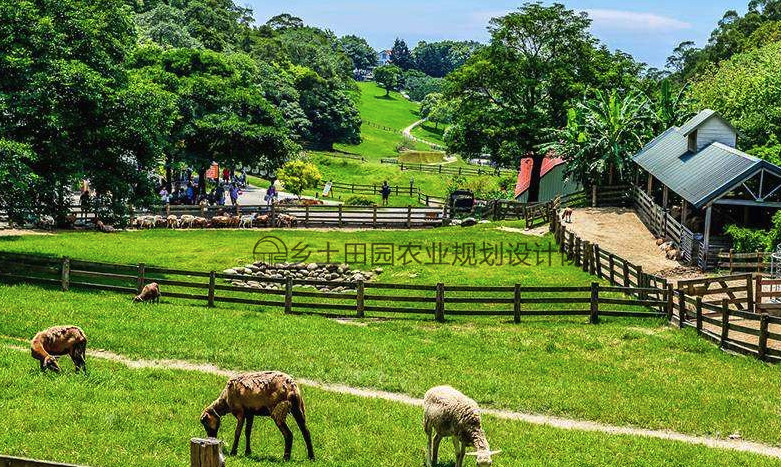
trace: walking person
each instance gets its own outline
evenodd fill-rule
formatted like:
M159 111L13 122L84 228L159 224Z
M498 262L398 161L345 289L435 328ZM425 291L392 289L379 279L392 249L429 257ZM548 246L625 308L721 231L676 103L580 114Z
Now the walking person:
M270 205L274 203L277 196L277 192L275 186L272 184L267 191L266 197L265 198L268 205Z
M238 198L240 193L239 189L235 184L230 186L230 196L231 202L234 207L237 205Z
M384 181L382 187L381 186L382 204L383 206L387 206L390 193L391 193L391 189L387 181Z
M164 184L159 192L161 203L164 205L168 204L170 199L170 196L167 189L166 188Z
M225 190L222 184L218 183L217 187L215 189L215 200L217 205L224 206L225 204Z
M80 203L82 216L86 219L87 215L89 211L91 200L89 189L85 189L82 193L80 197Z

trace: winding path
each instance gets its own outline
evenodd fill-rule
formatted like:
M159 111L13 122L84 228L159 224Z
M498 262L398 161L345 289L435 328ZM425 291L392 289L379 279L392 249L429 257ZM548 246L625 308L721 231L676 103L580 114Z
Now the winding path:
M409 126L403 129L402 132L405 137L414 141L429 145L433 149L444 150L445 148L440 145L415 136L411 134L412 130L427 121L427 119L422 119L413 123Z
M491 409L482 409L484 414L501 419L510 420L562 429L652 438L705 446L709 448L722 449L745 452L781 459L781 448L769 445L736 439L725 439L710 437L689 435L671 431L655 430L604 424L590 421L519 412ZM226 377L233 377L240 372L223 369L214 365L189 362L181 360L136 360L104 350L89 350L88 356L120 363L131 369L145 368L190 371L194 371ZM300 384L329 392L367 398L374 398L414 406L423 406L423 400L403 394L327 383L304 379L298 379ZM4 344L5 348L26 352L30 351L26 347ZM27 342L18 338L9 336L0 336L14 341Z

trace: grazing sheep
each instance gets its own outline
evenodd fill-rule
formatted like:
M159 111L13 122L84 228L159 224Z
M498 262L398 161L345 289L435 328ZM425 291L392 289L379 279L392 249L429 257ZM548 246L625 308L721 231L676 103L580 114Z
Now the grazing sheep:
M452 437L456 455L455 467L462 467L467 445L475 447L476 451L467 455L475 456L478 467L486 467L492 465L491 457L501 451L491 451L484 432L481 426L481 418L479 408L476 402L450 386L441 386L430 389L424 396L424 429L428 437L426 466L431 467L436 466L439 445L443 437Z
M140 294L134 297L133 302L154 302L159 303L160 294L159 285L155 282L153 282L145 286L144 286Z
M254 225L255 224L259 227L267 227L269 224L270 215L268 214L264 214L266 215L258 215L255 219Z
M53 217L49 215L43 215L38 218L36 222L39 227L46 230L53 230L55 225L55 221Z
M186 225L188 227L192 229L195 218L195 216L189 215L182 215L180 219L178 221L178 227L182 227Z
M309 431L306 425L304 402L300 390L291 377L283 373L274 371L243 374L230 379L218 398L204 410L200 420L209 437L216 437L219 429L222 416L231 413L237 418L237 426L230 455L236 455L243 425L246 417L247 425L245 436L246 446L245 451L246 455L251 455L250 438L255 415L271 417L283 435L285 441L284 460L289 460L292 448L293 435L286 423L287 415L292 412L305 441L310 460L315 460Z
M166 219L166 226L169 228L174 229L179 226L178 225L179 222L177 216L173 215L169 215Z
M61 372L57 363L56 356L69 355L73 361L76 367L76 371L82 370L86 371L85 355L87 342L85 334L79 327L73 326L56 326L40 332L35 335L31 342L31 349L32 357L39 360L42 372L48 369L57 372Z
M96 229L101 232L106 233L114 233L118 231L114 227L109 225L105 225L102 221L97 221L96 224Z
M562 220L565 222L570 223L572 222L572 216L574 212L573 208L568 207L563 210L562 216Z
M257 216L257 214L251 214L249 215L242 215L240 218L239 224L239 228L247 228L247 227L251 228L253 227L253 223L255 219Z
M196 227L204 228L208 226L208 221L206 218L200 217L196 217L193 221L193 225Z
M673 248L674 249L671 249L666 252L666 256L668 260L677 260L679 257L679 252L677 249Z
M276 219L276 227L292 227L296 226L297 222L297 218L295 216L284 214L279 214Z
M226 216L216 216L211 219L211 225L216 228L223 227L229 225L230 219Z
M161 215L155 215L154 218L154 226L157 227L166 227L167 225L167 219Z

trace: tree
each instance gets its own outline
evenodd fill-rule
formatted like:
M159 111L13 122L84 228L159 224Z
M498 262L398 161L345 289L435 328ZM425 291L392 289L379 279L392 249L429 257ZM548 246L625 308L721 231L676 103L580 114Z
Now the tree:
M603 181L613 184L624 176L630 164L632 156L642 147L649 130L653 117L650 111L648 99L638 91L631 91L622 97L614 90L609 93L596 90L593 98L580 103L568 112L568 122L564 128L553 132L552 143L545 146L547 150L552 150L567 161L567 172L586 187Z
M522 157L531 156L534 160L529 196L531 201L536 201L539 188L540 169L546 153L538 148L546 142L550 128L560 128L566 124L567 112L571 102L580 97L589 87L602 88L601 75L595 64L594 57L599 57L597 43L589 32L590 22L585 13L577 13L558 3L548 7L538 3L527 3L517 11L491 21L491 44L473 55L463 67L450 74L446 79L446 98L454 102L453 124L445 135L450 151L475 155L488 152L497 164L516 166Z
M39 177L34 173L32 165L37 157L28 145L3 139L0 139L0 178L4 181L3 188L0 192L0 206L7 214L12 221L20 223L34 216L39 207L36 202L33 190L39 181Z
M403 71L411 69L415 67L414 59L406 43L403 39L396 38L393 46L391 50L391 63L399 67Z
M202 48L202 43L191 35L183 14L179 9L164 3L161 3L154 8L146 12L141 13L135 16L135 21L138 27L140 37L155 42L161 46L173 48Z
M781 43L773 43L764 47L733 56L718 67L703 75L692 84L691 93L693 109L710 108L716 110L739 130L741 145L748 149L758 146L764 146L771 137L781 141L781 62Z
M472 41L445 41L428 43L424 41L419 43L412 51L415 63L415 68L428 75L433 77L442 78L464 64L471 55L482 47L480 43Z
M376 52L365 39L354 35L348 35L338 39L345 54L352 60L354 70L364 71L369 70L376 66L378 62L378 57Z
M680 125L690 113L690 106L687 94L689 90L689 85L682 86L676 92L673 88L673 83L668 77L659 82L657 99L649 99L656 122L653 133L656 134L660 133L675 125Z
M300 198L305 189L317 188L322 177L317 167L313 164L300 159L288 161L278 172L277 175L285 190L296 195Z
M384 65L374 69L374 78L376 82L386 90L386 97L389 96L391 90L394 90L399 84L402 72L401 68L395 65Z
M292 15L288 13L283 13L270 18L265 24L270 27L276 31L283 31L289 29L296 29L304 27L304 23L302 19L298 17Z
M425 118L429 121L435 123L435 129L438 129L438 125L441 123L448 124L452 119L452 109L450 104L451 103L444 99L442 93L431 93L422 100L420 108L420 113L421 117Z
M414 69L403 72L400 85L404 89L411 100L416 101L421 101L427 95L434 92L438 92L442 90L442 79L429 76L422 72Z

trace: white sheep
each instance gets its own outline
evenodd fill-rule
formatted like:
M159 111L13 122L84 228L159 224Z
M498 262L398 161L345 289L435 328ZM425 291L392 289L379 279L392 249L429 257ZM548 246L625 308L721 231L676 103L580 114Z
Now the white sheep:
M195 216L189 215L182 215L178 222L178 227L181 228L185 226L192 228L195 220Z
M444 437L452 437L456 455L455 467L462 467L465 455L475 456L478 467L487 467L492 465L492 457L501 451L491 451L481 424L480 410L476 402L450 386L439 386L431 389L424 396L424 429L428 437L427 456L426 463L427 467L434 467L437 462L439 444ZM466 453L466 445L474 446L475 452Z
M251 214L247 215L242 215L240 219L239 228L252 228L255 220L257 216L257 214Z

